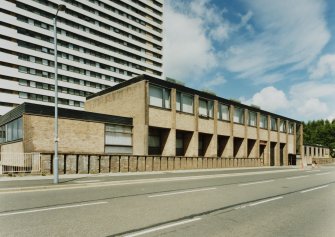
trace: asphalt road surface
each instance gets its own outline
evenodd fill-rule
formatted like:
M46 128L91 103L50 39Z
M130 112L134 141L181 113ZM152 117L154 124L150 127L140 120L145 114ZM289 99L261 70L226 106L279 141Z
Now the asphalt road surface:
M217 170L190 172L165 172L150 174L93 176L87 177L61 179L61 185L51 185L50 179L18 180L12 181L0 180L0 236L193 236L296 236L335 236L335 166L325 166L320 168L308 169L277 168Z

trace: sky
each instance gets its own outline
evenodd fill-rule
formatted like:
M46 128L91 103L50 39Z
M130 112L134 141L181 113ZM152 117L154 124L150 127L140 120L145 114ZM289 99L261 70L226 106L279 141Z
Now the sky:
M244 104L260 106L262 109L301 121L307 121L319 119L335 120L335 1L331 0L222 0L164 0L164 72L165 76L184 82L186 86L201 90L211 90L221 97L240 100Z

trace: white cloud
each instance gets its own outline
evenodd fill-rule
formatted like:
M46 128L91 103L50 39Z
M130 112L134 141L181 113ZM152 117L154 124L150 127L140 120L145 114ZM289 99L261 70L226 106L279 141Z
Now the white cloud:
M287 0L275 1L261 0L245 1L253 13L253 18L260 33L255 34L253 38L234 45L235 50L225 54L223 60L225 68L232 72L238 73L243 78L251 79L257 81L259 77L268 76L280 67L287 66L286 72L293 71L306 68L318 55L330 39L330 34L326 26L326 22L324 16L325 7L324 1L302 0L293 1Z
M327 120L331 121L335 120L335 112L331 114L327 117Z
M274 112L282 109L286 109L290 107L289 101L288 100L284 92L275 88L275 87L270 86L263 89L259 92L254 95L249 101L247 101L248 104L252 104L260 106L262 109L267 110Z
M165 75L182 80L186 78L198 78L204 73L209 71L217 65L216 56L215 56L211 40L206 35L206 31L202 19L189 14L183 13L178 11L171 6L172 2L167 2L165 9L165 31L164 35L165 39L164 46L164 53Z
M329 83L324 83L317 81L309 81L293 85L290 89L289 93L291 102L295 110L291 112L295 114L304 120L309 119L317 119L326 118L330 116L335 110L335 104L331 102L335 101L335 84Z
M328 55L323 55L319 60L316 66L310 70L310 78L313 79L320 79L326 76L335 76L335 54L326 54Z
M311 98L309 99L299 106L297 108L299 114L304 116L305 117L313 117L316 115L323 115L328 112L328 108L326 103L322 102L317 98Z
M271 112L275 112L286 116L300 120L323 119L327 118L331 120L335 115L335 104L331 102L335 100L335 84L319 84L314 81L309 81L292 86L287 94L283 91L271 86L264 88L259 92L258 92L250 99L245 101L246 104L254 104L259 106L263 109Z
M226 80L223 75L217 74L216 73L215 77L207 82L206 82L205 86L209 87L213 87L225 84L226 82Z
M229 79L226 74L216 73L217 69L223 69L233 76L252 80L255 86L275 83L282 80L288 80L284 84L291 89L285 92L281 88L270 86L264 88L250 98L247 103L256 104L267 110L301 120L325 118L334 115L335 107L335 83L325 83L322 79L291 85L295 81L290 75L297 71L302 72L308 70L311 79L317 79L335 75L335 53L322 56L314 67L309 66L319 57L320 53L330 39L330 35L325 18L325 0L298 0L294 1L288 0L275 1L261 0L242 0L244 3L243 7L248 12L230 12L226 9L218 9L212 0L197 0L183 1L175 0L165 2L164 57L165 74L176 79L193 81L199 87L217 87L225 83ZM227 20L228 12L235 19L234 23ZM237 16L240 22L235 22ZM216 75L211 77L205 75Z
M206 78L201 78L201 76L208 72L212 72L221 67L221 53L220 48L215 48L219 44L226 42L232 34L242 29L246 29L249 32L254 32L254 28L249 22L254 15L252 11L248 11L244 14L236 13L239 18L239 22L232 23L226 19L225 14L228 13L227 9L217 7L212 0L203 0L181 1L166 1L164 15L165 25L164 32L164 75L183 80L188 79L194 80L201 79L206 81Z
M293 85L290 89L290 95L294 98L301 98L301 100L306 100L306 98L314 98L335 99L335 83L320 83L313 81L307 81L309 82L305 82ZM335 100L328 100L331 101L335 101Z

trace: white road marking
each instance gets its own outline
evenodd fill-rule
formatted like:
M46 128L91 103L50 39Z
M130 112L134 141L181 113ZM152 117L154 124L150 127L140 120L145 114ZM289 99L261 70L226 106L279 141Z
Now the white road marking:
M265 203L272 201L279 200L277 199L281 199L284 197L282 196L278 197L268 199L253 203L246 205L236 207L235 210L242 209L248 207L250 207Z
M275 181L272 179L273 180L269 180L254 182L252 182L240 184L237 186L246 186L250 185L259 184L271 182Z
M203 180L208 179L228 177L247 176L255 175L260 174L277 173L292 172L296 172L296 169L292 169L290 170L285 170L265 171L247 172L227 174L203 175L192 176L182 177L164 178L146 179L128 180L118 181L106 181L98 183L89 183L75 184L71 184L64 186L59 186L49 185L32 187L18 188L6 188L0 189L0 195L5 194L17 193L34 192L53 191L73 189L92 188L125 185L130 185L143 184L165 182L185 181L198 180Z
M314 175L326 175L331 173L332 172L327 172L325 173L319 173Z
M288 180L293 179L297 179L307 177L309 177L309 175L301 175L303 176L299 176L289 177L285 179L290 179Z
M169 228L176 226L185 224L190 223L192 222L201 220L201 218L194 218L192 219L191 219L174 223L164 225L148 229L137 232L130 234L124 236L127 237L133 237L142 235L153 232Z
M247 205L251 207L252 206L254 206L268 202L280 199L284 198L281 196L280 197L276 197L274 198L268 199L254 203Z
M300 193L304 193L312 191L323 188L328 187L328 185L323 185L325 186L321 186L314 188L305 190L300 192Z
M84 180L80 181L75 181L75 183L87 183L98 182L101 180Z
M87 206L94 205L105 204L109 202L96 202L94 203L87 203L72 205L63 206L48 208L43 208L30 210L24 211L11 212L5 213L0 214L0 217L7 216L22 214L32 213L46 211L62 209L71 208Z
M310 171L305 171L308 172L319 172L321 170L308 170Z
M205 191L214 190L218 188L207 188L205 189L199 189L189 190L177 192L173 192L160 194L148 196L150 198L157 197L166 196L175 195L189 193L196 192Z
M235 208L235 210L242 209L248 207L245 205L243 206L239 206Z

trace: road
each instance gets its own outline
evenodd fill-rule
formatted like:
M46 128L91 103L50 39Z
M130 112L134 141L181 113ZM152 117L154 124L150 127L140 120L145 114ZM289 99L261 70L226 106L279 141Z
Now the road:
M94 176L62 179L60 185L50 185L50 179L30 180L0 181L0 236L193 236L335 236L335 165L305 170L288 168L227 169L190 172L162 172L150 174Z

